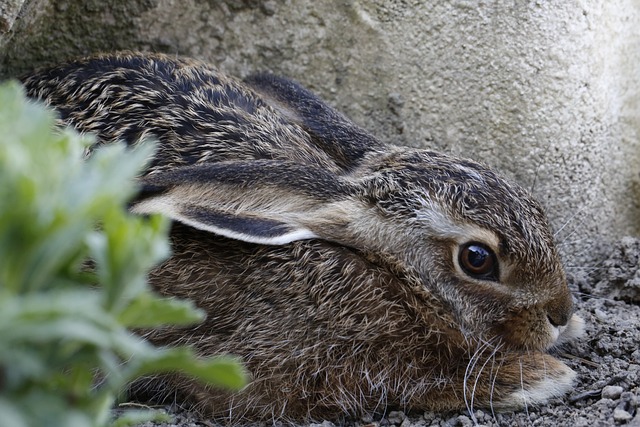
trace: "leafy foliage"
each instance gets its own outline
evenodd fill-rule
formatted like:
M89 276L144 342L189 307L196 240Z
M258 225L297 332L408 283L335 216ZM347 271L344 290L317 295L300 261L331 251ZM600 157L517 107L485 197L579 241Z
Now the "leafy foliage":
M202 320L203 314L189 302L160 298L151 292L146 281L147 271L169 254L167 239L168 222L160 217L143 218L129 215L125 206L134 193L133 179L153 152L150 143L129 150L122 144L113 144L99 148L87 159L82 158L91 140L72 131L56 129L54 115L43 107L27 100L17 82L0 85L0 426L102 426L111 423L110 410L118 394L130 381L143 374L180 370L217 386L237 388L244 384L244 372L236 362L228 358L200 360L188 348L158 348L132 334L128 328L191 324ZM140 421L140 414L132 414L131 419Z

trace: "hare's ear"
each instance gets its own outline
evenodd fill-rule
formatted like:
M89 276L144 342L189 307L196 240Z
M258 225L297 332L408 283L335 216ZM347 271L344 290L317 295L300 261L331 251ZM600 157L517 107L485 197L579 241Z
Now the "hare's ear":
M371 135L355 124L343 115L330 107L311 92L294 81L266 73L251 76L244 81L261 95L268 104L292 121L303 127L311 136L313 141L332 157L339 165L348 170L356 167L367 152L381 150L383 145Z
M193 227L231 238L254 243L279 245L294 241L315 238L330 239L330 235L338 235L352 213L350 207L349 187L336 176L323 170L282 161L252 161L248 162L228 162L184 167L165 172L156 172L142 178L142 193L132 207L134 213L145 214L158 213Z

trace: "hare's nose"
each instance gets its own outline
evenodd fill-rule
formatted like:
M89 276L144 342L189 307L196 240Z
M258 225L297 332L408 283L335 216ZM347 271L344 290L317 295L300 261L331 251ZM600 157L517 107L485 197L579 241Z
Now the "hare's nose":
M570 318L570 314L568 313L552 313L554 314L549 313L547 316L548 320L552 326L557 327L566 326Z
M569 322L574 311L573 299L570 293L567 292L567 294L548 303L546 307L547 316L548 320L552 326L557 327L566 326Z

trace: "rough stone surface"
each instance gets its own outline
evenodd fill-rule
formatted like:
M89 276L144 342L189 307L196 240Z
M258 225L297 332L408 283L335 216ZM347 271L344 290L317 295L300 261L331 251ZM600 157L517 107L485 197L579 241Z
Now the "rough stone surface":
M11 30L16 19L23 5L24 0L5 0L0 3L0 42L3 36Z
M608 278L596 284L596 288L599 293L604 294L611 298L623 300L634 303L640 303L640 270L633 270L628 267L640 266L640 243L637 239L626 237L621 240L620 244L616 246L614 252L610 258L604 262L602 268L607 269Z
M18 20L13 22L21 0L0 0L0 16L12 30L0 39L0 76L13 77L33 67L99 51L122 49L148 50L201 58L219 65L223 70L242 77L256 70L269 70L299 79L382 139L401 144L429 147L480 159L530 188L546 205L570 264L589 262L606 252L607 245L624 235L637 235L640 228L640 77L640 3L634 0L542 2L480 1L387 1L236 0L216 1L192 0L25 0Z

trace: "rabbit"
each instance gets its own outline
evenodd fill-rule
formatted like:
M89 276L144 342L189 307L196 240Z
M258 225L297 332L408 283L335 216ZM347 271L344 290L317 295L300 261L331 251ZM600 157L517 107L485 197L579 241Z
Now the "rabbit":
M305 421L382 414L392 409L447 411L479 408L510 409L542 404L571 390L575 372L548 352L580 336L584 321L577 315L544 209L524 189L474 161L428 150L394 146L377 140L295 81L269 74L256 74L242 81L226 76L204 62L161 55L123 52L97 55L35 72L22 79L28 95L57 109L61 123L97 135L96 146L122 140L132 145L149 136L158 140L158 151L139 180L141 191L130 207L136 215L162 214L171 219L172 256L149 274L150 285L162 295L191 299L208 314L203 324L188 328L160 328L144 332L145 337L160 345L190 344L201 356L236 355L242 360L252 379L241 391L213 389L175 373L148 383L152 393L178 395L198 410L224 421Z

